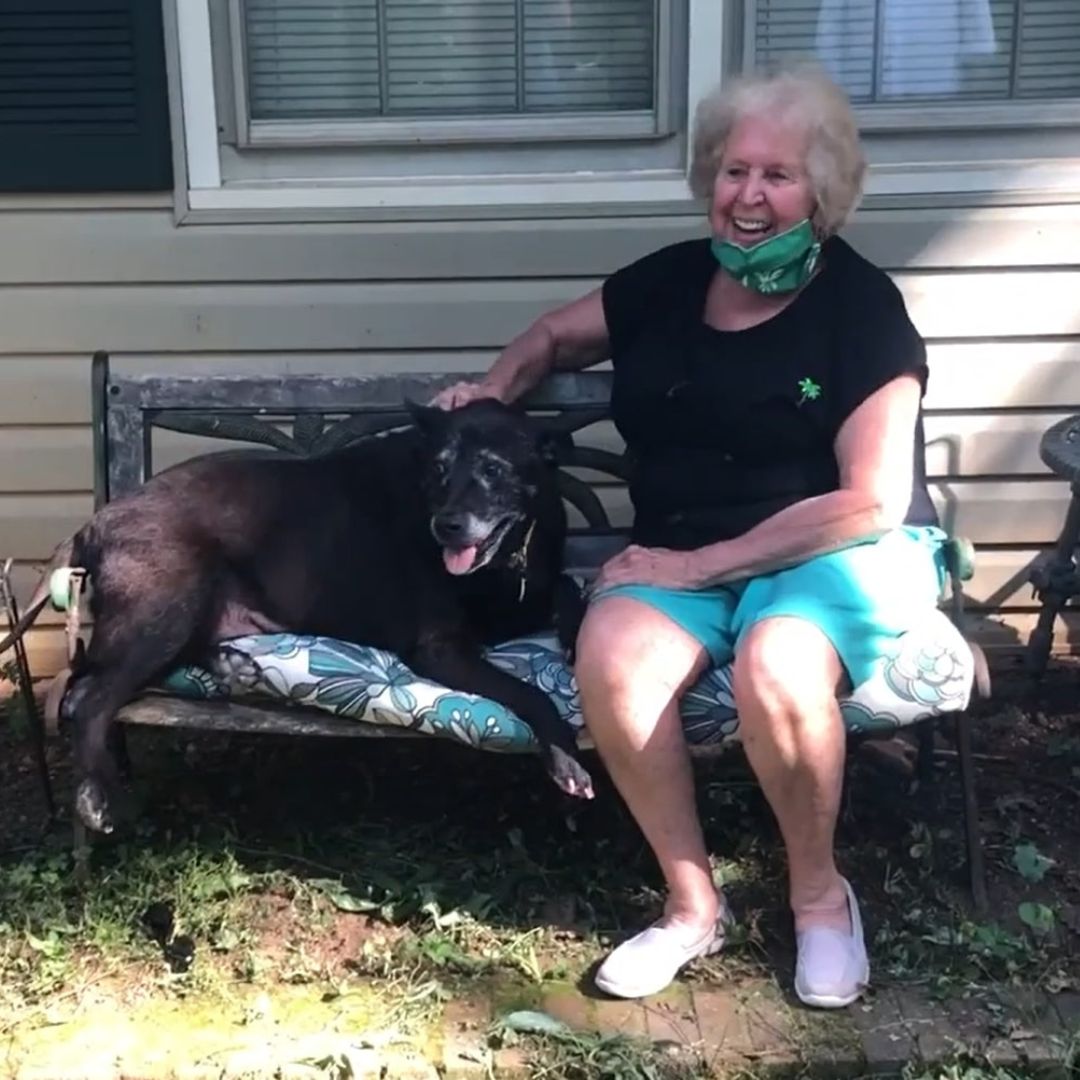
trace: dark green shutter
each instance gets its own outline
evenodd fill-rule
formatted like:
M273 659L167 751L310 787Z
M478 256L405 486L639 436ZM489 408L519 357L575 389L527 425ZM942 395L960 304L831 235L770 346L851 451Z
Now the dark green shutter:
M0 0L0 191L32 192L146 191L170 188L172 178L161 0Z

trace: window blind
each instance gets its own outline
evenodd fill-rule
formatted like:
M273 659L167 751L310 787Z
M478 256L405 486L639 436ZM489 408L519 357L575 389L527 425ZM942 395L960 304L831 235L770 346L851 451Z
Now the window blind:
M1080 96L1080 0L754 0L754 61L761 66L802 59L817 59L859 103L913 100L996 100Z
M1038 98L1080 96L1080 0L1025 0L1020 9L1020 46L1017 65L1016 96L1023 98Z
M251 119L504 115L650 110L653 106L656 78L655 49L656 0L245 0L242 10Z

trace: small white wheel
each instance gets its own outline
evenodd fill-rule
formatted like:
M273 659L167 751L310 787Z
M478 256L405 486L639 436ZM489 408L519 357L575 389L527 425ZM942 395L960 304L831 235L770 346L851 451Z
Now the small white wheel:
M53 607L59 611L67 611L70 604L72 567L61 567L56 569L51 573L49 583L50 599Z

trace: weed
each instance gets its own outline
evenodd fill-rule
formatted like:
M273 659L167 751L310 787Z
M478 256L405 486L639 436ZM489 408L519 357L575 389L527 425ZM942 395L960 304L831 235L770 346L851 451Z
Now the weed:
M671 1053L662 1046L643 1039L620 1034L611 1035L574 1031L553 1023L548 1031L534 1030L523 1033L504 1019L494 1023L490 1035L490 1042L494 1047L521 1046L526 1050L530 1079L535 1080L701 1080L709 1074L701 1060Z

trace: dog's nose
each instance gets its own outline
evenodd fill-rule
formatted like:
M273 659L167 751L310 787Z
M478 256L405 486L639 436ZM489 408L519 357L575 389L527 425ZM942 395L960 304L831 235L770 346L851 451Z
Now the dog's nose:
M449 544L464 542L469 532L469 515L458 511L439 512L432 518L432 529L436 538L440 543Z

